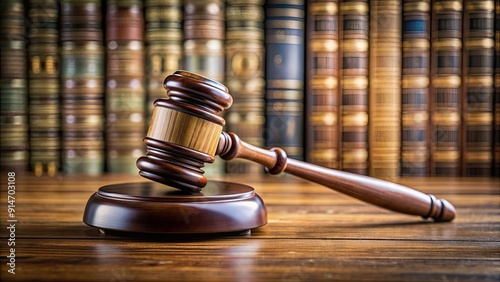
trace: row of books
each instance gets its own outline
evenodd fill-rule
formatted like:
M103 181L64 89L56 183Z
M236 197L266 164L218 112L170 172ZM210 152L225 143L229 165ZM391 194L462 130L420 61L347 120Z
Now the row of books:
M19 0L2 3L2 71L0 79L2 91L1 136L2 169L34 170L35 174L124 172L136 173L135 160L146 152L142 143L155 99L166 96L162 83L165 77L180 68L201 74L226 84L234 98L233 106L226 114L226 131L232 131L251 144L263 147L281 147L292 157L328 167L377 177L414 176L487 176L500 174L500 2L491 0L406 0L398 1L364 0L305 1L257 0L126 0ZM242 160L225 163L217 159L216 164L207 166L208 173L257 173L263 170L259 166Z

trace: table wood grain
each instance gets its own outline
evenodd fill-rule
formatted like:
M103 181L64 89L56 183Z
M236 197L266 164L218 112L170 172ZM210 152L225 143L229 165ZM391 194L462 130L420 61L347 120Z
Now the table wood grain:
M448 200L457 207L457 218L451 223L437 223L414 216L399 214L369 205L316 184L305 182L290 176L281 177L261 176L221 177L214 179L240 182L253 186L266 203L269 223L246 236L220 235L187 236L183 235L128 237L104 234L82 222L83 210L88 199L100 186L117 183L146 181L142 177L131 175L107 175L96 177L73 175L52 177L16 176L15 213L15 274L9 274L9 232L7 173L1 172L0 220L1 280L6 281L500 281L500 213L499 180L491 178L402 178L395 181Z

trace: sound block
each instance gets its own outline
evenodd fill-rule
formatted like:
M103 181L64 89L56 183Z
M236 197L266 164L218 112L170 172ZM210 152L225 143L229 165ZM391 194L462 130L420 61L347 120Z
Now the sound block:
M169 186L154 182L124 183L104 186L91 196L85 208L83 220L87 225L101 229L105 231L120 232L166 234L187 233L187 234L244 232L265 225L267 221L267 211L261 198L255 193L253 188L244 184L215 181L209 181L206 187L199 193L190 194Z

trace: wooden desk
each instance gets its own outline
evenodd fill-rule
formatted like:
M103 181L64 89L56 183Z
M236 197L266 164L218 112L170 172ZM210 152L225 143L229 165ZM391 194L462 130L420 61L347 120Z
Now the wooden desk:
M130 181L145 181L139 176L108 175L100 177L87 177L69 176L53 178L37 178L30 176L16 176L15 215L15 275L8 273L8 239L11 234L8 224L6 173L2 171L1 202L0 216L1 222L1 281L280 281L311 281L330 280L353 281L500 281L500 210L499 183L498 179L442 178L402 178L399 182L446 199L455 205L459 216L452 223L434 223L416 217L393 213L358 201L318 185L299 181L292 177L247 177L228 179L252 185L267 204L269 223L245 236L176 236L144 238L130 238L105 235L81 222L86 199L102 185Z

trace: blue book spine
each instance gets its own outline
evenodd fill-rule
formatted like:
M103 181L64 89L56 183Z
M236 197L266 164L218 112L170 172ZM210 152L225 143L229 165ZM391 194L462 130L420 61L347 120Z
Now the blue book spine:
M305 67L304 52L304 29L305 7L303 1L287 1L287 5L282 1L268 1L266 7L266 20L265 24L266 42L266 147L279 147L285 150L290 158L303 159L303 148L304 142L303 131L304 117L303 113L304 109L304 71Z

